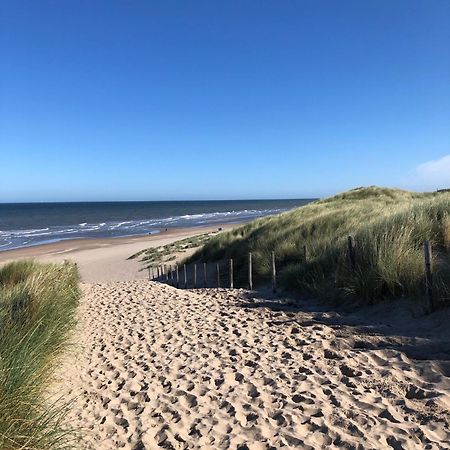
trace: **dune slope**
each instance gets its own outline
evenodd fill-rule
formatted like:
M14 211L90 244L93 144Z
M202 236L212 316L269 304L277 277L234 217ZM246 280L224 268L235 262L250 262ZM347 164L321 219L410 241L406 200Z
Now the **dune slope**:
M372 187L355 189L272 217L260 219L212 238L186 262L190 263L201 261L211 262L233 258L237 284L245 287L247 280L248 253L252 251L254 279L259 285L270 281L271 267L271 252L275 252L280 285L295 291L333 300L350 299L361 304L378 302L386 298L412 297L424 299L424 241L429 239L433 248L434 292L435 308L450 304L450 192L417 193L385 188ZM355 244L355 264L350 264L347 255L347 236L352 234Z

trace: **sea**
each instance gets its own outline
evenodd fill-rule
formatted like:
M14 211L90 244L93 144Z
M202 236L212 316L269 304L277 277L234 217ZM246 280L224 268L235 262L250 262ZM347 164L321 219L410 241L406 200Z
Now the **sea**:
M166 229L185 227L197 227L217 224L242 223L261 217L277 214L308 203L314 199L291 199L287 200L243 200L221 201L156 201L122 202L14 203L0 203L0 251L49 243L70 239L120 237L150 234L156 234Z

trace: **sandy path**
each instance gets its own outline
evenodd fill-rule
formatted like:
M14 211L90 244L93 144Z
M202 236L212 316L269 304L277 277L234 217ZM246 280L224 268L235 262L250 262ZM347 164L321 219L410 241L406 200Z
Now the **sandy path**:
M283 448L428 449L447 448L450 438L448 410L450 386L447 378L429 362L415 364L399 351L386 350L354 349L355 335L349 336L344 330L306 320L309 316L253 307L246 300L244 291L209 290L185 291L151 282L130 281L105 284L86 285L77 335L81 347L76 361L71 361L64 367L60 393L77 398L71 416L74 425L87 428L87 438L95 449L251 449L274 449Z

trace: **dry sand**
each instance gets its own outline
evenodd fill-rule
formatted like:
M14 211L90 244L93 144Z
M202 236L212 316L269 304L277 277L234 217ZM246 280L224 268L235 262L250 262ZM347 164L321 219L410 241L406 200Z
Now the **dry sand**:
M388 325L372 325L382 318L381 309L365 315L371 326L363 326L361 315L345 315L320 311L310 302L300 305L300 309L257 298L249 298L248 293L240 290L180 290L151 281L132 281L85 285L76 338L79 351L64 364L58 391L67 399L74 398L74 407L70 415L71 425L85 429L86 441L81 448L108 449L122 448L135 450L150 449L335 449L449 449L450 436L449 419L450 368L442 358L449 357L447 343L429 334L431 321L444 340L448 338L448 314L417 320L393 309ZM396 314L407 327L398 331L393 324ZM422 356L424 360L411 360L408 349Z

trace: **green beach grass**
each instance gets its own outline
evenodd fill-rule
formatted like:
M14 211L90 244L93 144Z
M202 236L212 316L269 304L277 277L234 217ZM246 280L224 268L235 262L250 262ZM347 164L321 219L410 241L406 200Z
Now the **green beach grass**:
M142 250L130 256L128 259L140 258L140 260L144 265L143 270L159 265L176 260L176 253L184 253L189 250L203 245L218 232L208 232L210 233L205 233L186 238L172 243L157 247L153 247Z
M424 270L423 247L424 240L430 240L433 247L434 294L437 306L450 304L450 192L418 193L386 188L371 187L355 189L326 199L320 200L280 215L260 219L212 238L185 263L218 261L234 258L235 278L240 286L245 286L248 253L253 252L254 280L261 285L270 281L271 265L271 251L275 252L280 285L287 289L330 300L350 299L362 303L372 303L388 298L405 297L424 298ZM356 243L356 269L351 271L346 254L347 235L352 235ZM307 258L304 257L304 245L307 250Z
M76 266L66 263L57 265L49 264L40 264L30 261L12 262L0 268L0 448L4 450L27 449L56 449L71 448L75 435L62 424L68 406L61 402L48 401L48 391L62 352L67 346L67 340L74 324L74 314L80 295L78 286L79 278Z

